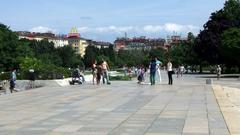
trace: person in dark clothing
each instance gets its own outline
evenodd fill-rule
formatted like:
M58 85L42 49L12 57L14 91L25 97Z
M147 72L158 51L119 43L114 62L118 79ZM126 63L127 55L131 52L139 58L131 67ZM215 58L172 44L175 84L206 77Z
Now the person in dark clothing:
M151 85L155 85L155 78L157 63L156 65L156 60L154 59L152 59L149 66L150 70L150 79Z
M101 84L100 83L100 82L102 75L102 67L100 63L98 63L96 67L97 71L97 75L96 79L97 81L97 85Z
M95 81L97 77L97 64L96 66L97 62L98 61L94 60L92 66L92 77L93 75L92 81L94 86L95 82Z
M168 63L167 62L167 67L168 75L169 83L167 84L172 85L173 83L172 73L173 75L174 73L174 72L172 68L172 62L171 64L170 59Z
M11 94L13 91L17 92L17 90L15 88L17 76L16 75L16 70L14 69L11 74L10 85L10 90Z
M35 86L34 85L35 77L35 73L33 69L30 69L29 72L29 88L34 88Z

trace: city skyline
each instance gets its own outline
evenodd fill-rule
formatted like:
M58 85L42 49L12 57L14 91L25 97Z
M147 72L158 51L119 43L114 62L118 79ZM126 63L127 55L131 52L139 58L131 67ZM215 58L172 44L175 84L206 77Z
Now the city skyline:
M177 33L180 35L185 35L189 32L196 34L201 30L203 25L209 18L210 14L222 8L225 0L213 0L209 1L205 0L196 1L184 0L174 0L161 2L157 0L153 0L150 2L146 0L134 0L130 1L124 0L120 1L112 0L101 0L83 1L73 0L69 1L65 0L60 1L54 0L49 1L43 0L40 2L28 0L22 0L20 3L16 0L2 2L3 6L0 10L3 14L0 14L0 22L4 24L9 25L12 30L17 31L21 31L44 32L51 31L57 34L66 34L70 31L71 27L77 27L82 37L98 40L107 41L112 41L116 39L116 37L123 37L125 32L128 33L129 37L139 36L158 37L165 37L170 34Z

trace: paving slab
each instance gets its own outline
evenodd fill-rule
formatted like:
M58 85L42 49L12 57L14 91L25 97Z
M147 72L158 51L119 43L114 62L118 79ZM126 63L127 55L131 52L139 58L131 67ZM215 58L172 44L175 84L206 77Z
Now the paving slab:
M206 85L204 80L193 75L185 76L181 78L174 78L174 85L168 85L163 82L167 82L165 74L162 83L154 86L146 85L139 85L135 81L112 82L111 85L102 85L98 86L89 84L69 86L62 87L58 86L44 87L32 90L26 91L0 96L0 134L8 135L9 134L24 134L63 135L195 135L229 135L228 127L223 116L216 99L211 85ZM223 102L220 98L219 102L228 105L228 102Z

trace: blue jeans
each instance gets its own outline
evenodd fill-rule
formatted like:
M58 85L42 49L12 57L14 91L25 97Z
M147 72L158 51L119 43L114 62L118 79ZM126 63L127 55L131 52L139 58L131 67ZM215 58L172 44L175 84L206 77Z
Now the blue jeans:
M109 82L107 70L103 70L103 84L105 84L105 78L106 80L108 85Z
M151 85L155 85L155 74L157 73L153 72L150 72L150 79Z

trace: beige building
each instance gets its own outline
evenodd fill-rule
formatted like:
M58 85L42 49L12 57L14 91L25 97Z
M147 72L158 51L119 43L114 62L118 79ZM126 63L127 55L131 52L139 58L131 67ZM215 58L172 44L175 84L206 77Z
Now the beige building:
M77 28L72 28L69 34L68 35L68 44L73 47L76 52L76 53L81 55L81 57L84 57L86 48L88 45L87 40L86 40L82 38L81 37L77 30Z
M56 35L52 33L37 33L27 32L23 31L17 32L19 36L19 39L23 39L34 40L40 41L44 39L46 39L50 42L53 42L56 48L70 45L76 52L76 53L81 55L81 57L84 57L86 48L88 45L88 43L86 39L81 38L80 34L78 32L77 28L73 27L68 35Z
M54 38L49 38L48 40L49 42L53 42L54 43L54 47L57 48L66 46L70 45L68 44L68 40L67 37L61 36L57 36Z

